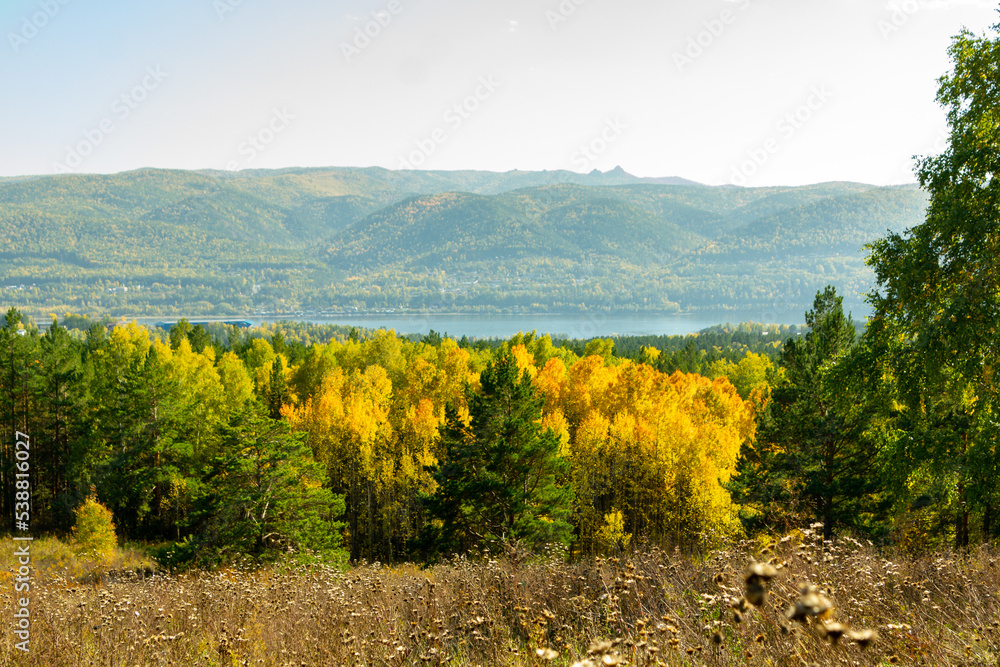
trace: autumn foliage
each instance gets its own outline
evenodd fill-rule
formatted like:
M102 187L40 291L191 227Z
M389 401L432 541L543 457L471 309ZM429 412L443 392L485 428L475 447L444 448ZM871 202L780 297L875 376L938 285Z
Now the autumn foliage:
M735 511L724 485L733 473L741 445L754 437L754 410L725 378L713 380L693 374L666 375L644 364L595 355L580 358L553 347L550 339L517 337L507 347L542 399L541 425L560 439L559 453L567 462L574 495L573 516L578 548L591 553L599 548L598 534L610 513L621 512L625 531L643 541L683 544L718 540L739 530ZM327 464L333 489L346 495L353 557L390 558L404 554L407 542L415 538L425 520L418 496L436 491L428 468L442 460L440 430L449 404L460 414L469 414L465 386L475 387L488 356L460 348L448 339L437 347L406 342L385 332L364 343L335 343L313 348L305 362L292 375L297 392L282 411L294 428L305 431L318 459Z
M107 559L114 552L117 542L113 520L111 512L95 498L89 496L76 511L76 521L74 527L74 534L78 550L83 554Z
M581 553L595 553L625 544L706 545L740 531L736 510L725 487L735 469L741 446L753 440L761 389L751 382L742 390L758 392L746 400L728 379L676 372L669 375L644 362L616 357L613 341L592 341L577 353L544 337L521 333L497 348L467 346L445 337L418 343L387 330L311 344L285 340L280 331L232 334L225 345L198 327L181 327L168 336L131 323L107 330L97 325L81 338L56 325L42 333L3 336L3 354L24 376L3 376L11 397L1 423L53 444L42 453L47 473L35 491L36 523L50 530L69 530L74 516L61 508L80 505L93 485L124 538L174 543L163 556L173 563L195 557L214 563L242 552L260 556L276 550L327 553L344 545L353 559L393 561L456 549L496 547L505 540L521 541L529 549L556 542ZM440 498L465 484L471 499L485 488L503 507L461 506L471 532L451 547L426 542L442 523ZM510 412L509 401L517 399L523 407ZM17 326L19 314L13 310L7 318Z

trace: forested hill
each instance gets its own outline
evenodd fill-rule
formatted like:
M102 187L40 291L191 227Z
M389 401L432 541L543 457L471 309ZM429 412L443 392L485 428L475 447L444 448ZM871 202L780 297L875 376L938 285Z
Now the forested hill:
M120 315L227 315L241 313L358 310L502 311L657 310L803 311L819 288L833 282L846 294L845 307L863 310L859 294L871 288L871 274L864 265L863 244L922 222L927 197L915 186L876 187L853 183L830 183L801 187L744 188L703 186L680 178L642 179L618 169L587 174L567 172L391 171L377 167L231 171L142 170L112 175L39 176L0 180L0 300L35 315L82 311Z
M347 269L355 267L383 267L397 263L427 270L443 265L472 260L563 259L582 262L595 255L645 262L655 261L655 255L678 250L691 251L705 240L663 216L631 203L627 195L579 186L553 186L491 196L454 193L416 197L378 211L337 234L328 249L329 261Z

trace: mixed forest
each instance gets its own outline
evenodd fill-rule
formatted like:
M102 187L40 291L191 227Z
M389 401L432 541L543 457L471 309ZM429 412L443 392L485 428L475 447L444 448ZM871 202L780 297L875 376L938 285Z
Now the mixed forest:
M677 179L639 179L619 170L583 175L566 172L394 172L382 169L331 168L241 172L146 170L110 175L71 175L27 177L0 181L0 302L16 305L35 320L82 312L99 315L196 317L264 314L300 317L361 312L704 312L723 313L803 312L825 284L837 284L850 311L868 310L862 298L874 276L864 262L863 246L890 231L900 232L924 218L927 196L918 186L878 187L852 183L760 188L709 187Z
M905 368L891 371L902 351L886 354L885 321L859 332L832 286L824 289L806 314L807 327L720 326L689 336L554 341L531 332L505 340L473 341L291 323L253 330L179 323L168 332L122 323L107 325L70 317L71 330L54 321L45 332L23 327L18 310L10 309L0 336L3 437L6 444L27 433L33 440L32 530L68 535L88 498L108 508L121 538L153 544L160 563L173 567L217 565L247 556L265 560L290 551L336 561L433 561L456 554L502 550L513 543L531 551L559 548L582 556L616 552L637 545L699 549L717 547L738 536L822 522L827 538L837 530L916 549L989 541L999 535L995 465L989 421L977 422L980 395L963 386L964 405L949 396L911 395ZM13 485L18 461L10 444L1 450L4 484ZM14 517L13 498L4 497L2 511Z
M722 325L693 336L554 341L533 332L499 342L290 324L251 331L181 321L167 333L121 322L106 325L66 311L43 332L12 306L0 331L0 480L11 489L19 467L13 445L19 432L34 440L33 528L66 535L85 500L107 507L122 538L159 544L158 559L172 565L207 564L290 551L358 561L426 561L516 544L535 552L553 546L586 556L636 545L705 549L741 536L821 522L824 538L842 532L916 550L946 544L961 548L1000 537L1000 460L996 445L997 253L998 199L995 97L987 85L1000 69L997 42L963 32L950 50L955 70L942 78L938 97L952 126L948 150L918 163L919 190L838 184L757 190L639 181L620 170L568 178L563 173L405 172L321 170L231 175L148 171L108 177L29 178L2 182L5 227L28 253L5 268L38 260L53 269L103 270L92 255L99 222L103 248L134 268L160 273L181 265L202 276L205 253L242 252L230 237L258 247L282 237L302 252L305 238L331 232L310 260L335 272L419 270L480 261L515 266L544 245L551 262L587 263L595 255L660 265L650 254L685 248L703 257L786 262L780 248L847 251L865 239L867 216L900 222L926 210L923 221L868 243L867 267L875 278L864 327L853 321L840 284L814 290L803 328ZM77 216L82 192L94 203L86 216ZM14 517L13 498L3 496L0 513ZM169 240L177 256L150 254ZM225 213L230 226L198 225ZM107 215L125 210L147 212L127 220ZM663 296L633 275L627 284ZM111 243L138 230L133 243Z
M641 360L615 356L613 340L558 341L530 334L474 345L430 334L417 342L390 332L328 331L328 342L304 343L294 328L247 332L229 328L225 338L183 321L168 334L130 325L70 330L55 323L46 331L19 329L19 312L10 310L2 333L4 434L30 433L35 446L34 529L65 533L73 526L75 508L92 494L110 509L122 538L163 543L167 560L234 558L290 548L332 555L343 547L354 560L429 559L474 548L499 548L505 540L521 540L533 547L555 544L592 552L606 539L679 540L687 545L732 534L739 522L723 483L734 473L740 446L753 438L755 401L762 404L778 371L767 354L708 351L683 341L664 341L663 349L638 345ZM15 458L9 447L3 451L5 482L13 482ZM693 365L707 375L666 371ZM738 350L739 331L723 334Z
M229 271L233 289L264 293L228 233L258 248L252 271L302 277L302 252L267 245L294 220L305 229L323 217L288 216L305 183L319 190L344 177L422 183L435 193L313 203L356 219L312 249L317 291L340 280L374 289L395 270L425 276L433 295L453 261L524 267L538 260L531 248L550 247L548 266L578 267L595 253L628 261L630 284L645 290L635 239L652 239L651 248L688 248L699 257L790 268L783 247L849 249L868 232L853 225L860 200L900 221L920 210L921 220L866 242L870 316L855 322L839 280L812 287L804 326L720 325L692 335L571 340L524 332L503 340L474 340L289 322L253 329L179 322L167 331L101 319L107 308L75 314L54 296L51 325L41 330L30 316L44 290L7 309L0 331L0 487L0 511L14 533L32 533L32 599L0 594L7 617L30 606L31 649L7 631L0 639L3 660L24 665L533 665L958 665L995 666L1000 652L1000 463L996 366L1000 339L1000 140L997 121L1000 38L957 35L938 94L951 128L947 150L917 162L919 190L836 184L767 192L629 181L620 171L589 176L600 183L538 183L539 174L307 172L235 175L146 172L117 176L3 181L3 230L15 230L24 250L6 269L91 277L103 291L110 268L92 252L99 219L112 239L135 221L105 215L119 206L161 201L134 243L106 251L145 276L202 275L204 253L232 253L211 271ZM214 238L181 223L231 206L233 226ZM164 178L207 188L198 207L162 200ZM261 226L251 231L239 209L251 199L212 185L225 180L253 190ZM168 238L186 238L193 255L156 255ZM0 579L15 580L14 539L7 538ZM91 215L75 218L81 187L95 197ZM662 224L681 209L701 231ZM840 225L821 237L806 210ZM602 276L619 282L626 264L605 264ZM590 275L583 304L606 288ZM472 219L467 236L448 222ZM614 236L599 230L608 219L618 220Z

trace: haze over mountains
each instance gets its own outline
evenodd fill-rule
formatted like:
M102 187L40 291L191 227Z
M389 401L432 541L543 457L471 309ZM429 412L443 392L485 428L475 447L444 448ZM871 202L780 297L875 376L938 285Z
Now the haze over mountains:
M859 294L871 288L871 273L864 265L863 245L885 234L918 224L924 217L927 196L915 186L878 187L854 183L829 183L800 187L741 188L704 186L680 178L642 179L618 169L584 174L569 172L390 171L379 167L229 171L142 170L111 175L42 176L0 180L0 233L3 239L0 298L37 315L82 311L129 315L200 315L392 310L496 312L660 311L803 312L823 285L834 283L856 313L866 310Z

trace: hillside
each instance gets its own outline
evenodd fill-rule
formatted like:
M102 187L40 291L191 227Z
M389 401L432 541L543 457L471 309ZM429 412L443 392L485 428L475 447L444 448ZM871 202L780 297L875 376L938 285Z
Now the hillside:
M752 310L782 304L800 310L824 284L835 283L846 296L845 306L862 311L861 293L870 288L871 276L863 261L863 246L889 229L898 231L921 222L927 197L915 186L877 187L854 183L829 183L800 187L743 188L702 186L680 178L642 179L620 170L582 174L568 172L392 171L379 168L328 168L227 172L148 169L112 175L39 176L0 180L0 236L3 240L0 299L36 315L80 311L133 315L204 314L395 309L488 311L673 310Z
M431 270L443 263L527 258L580 260L597 255L611 260L630 261L678 250L688 251L703 243L705 239L685 230L665 216L632 203L626 198L592 188L565 185L514 191L493 197L453 193L411 198L372 214L332 237L325 260L344 269L387 267L395 265L410 269Z

